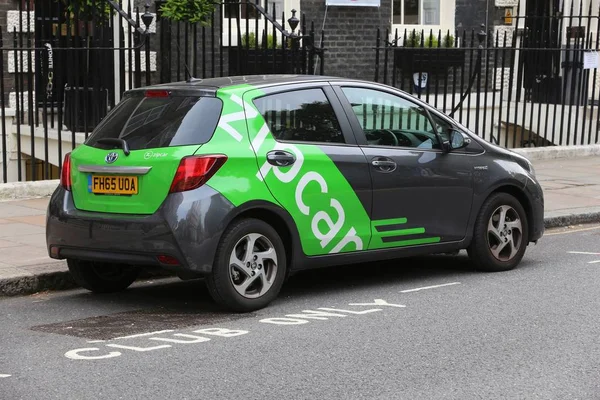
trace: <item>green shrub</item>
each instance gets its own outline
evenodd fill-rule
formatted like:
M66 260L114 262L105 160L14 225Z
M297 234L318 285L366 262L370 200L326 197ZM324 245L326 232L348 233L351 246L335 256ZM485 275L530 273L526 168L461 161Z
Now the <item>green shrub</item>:
M163 4L161 8L162 15L170 20L193 23L200 23L203 25L209 25L209 20L207 17L211 15L215 8L215 3L211 0L167 0Z
M95 17L101 21L107 21L109 17L113 12L113 11L108 2L101 3L100 0L95 1L91 0L63 0L68 17L72 19L77 15L81 20L91 20Z
M256 48L256 36L254 32L251 32L247 35L242 33L242 38L241 43L244 48L248 47L249 48ZM273 46L275 39L273 35L270 34L265 37L267 38L266 43L266 48L271 49L275 46ZM261 38L258 42L258 48L264 48L264 38ZM275 48L281 49L282 45L280 37L276 44ZM288 39L287 47L290 48L291 46L291 41Z
M439 43L437 37L434 35L430 35L423 40L422 39L422 34L416 31L412 31L405 40L404 45L406 47L423 47L430 48L439 47Z
M444 47L448 48L450 47L454 47L455 40L453 35L446 34L442 39L441 47L438 38L438 36L431 34L422 41L422 33L415 31L411 31L404 42L404 47L422 47L429 48Z
M451 48L449 47L454 47L455 39L453 35L446 34L443 38L442 41L442 47Z

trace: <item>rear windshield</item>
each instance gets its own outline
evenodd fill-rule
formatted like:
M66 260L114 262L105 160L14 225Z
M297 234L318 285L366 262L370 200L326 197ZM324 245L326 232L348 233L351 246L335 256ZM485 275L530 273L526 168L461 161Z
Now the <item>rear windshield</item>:
M223 104L219 98L182 96L154 97L128 96L121 101L105 118L92 133L86 144L98 148L111 148L111 144L97 143L98 139L115 138L124 139L131 150L136 150L165 147L204 144L210 140L217 126Z

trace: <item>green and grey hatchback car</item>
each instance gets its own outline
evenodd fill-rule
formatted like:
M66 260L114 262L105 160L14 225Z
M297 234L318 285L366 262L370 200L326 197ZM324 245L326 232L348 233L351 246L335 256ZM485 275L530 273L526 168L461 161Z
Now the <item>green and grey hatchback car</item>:
M94 131L86 142L65 157L60 185L53 195L48 208L47 243L50 257L67 260L70 271L81 286L96 292L122 291L132 283L141 267L157 266L176 271L181 278L204 276L212 297L230 310L249 311L264 307L276 297L288 273L311 268L467 249L476 267L488 271L511 270L521 261L528 243L537 241L543 234L543 193L526 158L484 141L437 110L403 92L387 86L355 80L309 76L258 76L196 80L130 90Z

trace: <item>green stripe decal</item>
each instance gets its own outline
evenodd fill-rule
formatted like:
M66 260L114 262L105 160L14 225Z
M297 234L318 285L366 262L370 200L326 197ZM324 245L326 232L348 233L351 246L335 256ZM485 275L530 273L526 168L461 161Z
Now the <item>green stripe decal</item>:
M392 225L399 224L403 224L407 223L407 218L395 218L393 219L378 220L372 221L372 223L373 227L380 226Z
M411 228L409 229L395 230L389 231L379 232L379 236L382 237L405 236L408 235L414 235L426 233L424 228Z
M389 242L384 243L384 242L377 243L373 248L379 248L398 247L415 245L430 244L436 243L440 242L440 237L429 237L431 238L413 239L401 241ZM382 238L378 238L380 242Z
M369 249L377 249L418 245L437 243L441 241L441 237L422 237L408 238L404 240L393 240L403 236L413 236L422 235L426 233L425 227L408 227L405 229L397 229L399 225L408 224L408 218L393 218L391 219L375 220L371 222L372 228L372 237L369 245ZM387 226L389 230L384 230Z

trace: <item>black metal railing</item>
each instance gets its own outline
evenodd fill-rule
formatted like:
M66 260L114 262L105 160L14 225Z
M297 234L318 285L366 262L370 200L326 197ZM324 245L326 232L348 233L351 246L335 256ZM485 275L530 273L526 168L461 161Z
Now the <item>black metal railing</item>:
M2 177L4 182L8 181L9 172L19 181L56 178L62 165L64 135L70 135L70 147L73 148L91 132L95 126L119 100L120 95L126 88L127 77L141 87L142 70L139 65L143 50L148 56L148 49L141 49L147 41L147 26L140 27L140 14L138 9L134 20L131 8L125 13L116 2L99 0L89 9L81 9L76 1L71 7L60 1L36 1L34 24L30 2L19 2L20 24L8 35L11 46L7 46L0 29L0 65L12 65L12 70L0 69L0 107L2 111ZM15 113L12 124L7 124L6 113L9 100ZM50 154L49 143L56 142L57 154ZM125 64L123 56L124 52L135 53ZM146 81L149 82L149 69L145 69ZM14 171L8 171L11 160L14 165ZM10 135L9 129L14 131L14 139ZM38 142L42 137L44 142L41 147ZM116 71L115 65L119 65L120 70ZM146 9L145 18L150 15Z
M306 20L297 18L294 11L288 20L282 13L280 22L275 19L275 8L252 3L220 3L204 23L173 22L160 15L161 2L157 1L155 7L157 18L156 25L148 3L142 12L129 6L125 11L120 0L96 0L90 3L78 2L69 3L61 0L35 0L35 19L30 30L29 23L34 14L31 2L19 2L20 23L7 35L0 30L0 86L2 182L58 178L64 154L83 142L108 111L116 105L125 91L131 88L198 77L203 78L241 74L294 73L324 73L323 31L317 36L312 25L308 31ZM7 112L15 113L10 118Z
M538 146L598 144L600 122L597 59L600 32L590 30L598 24L600 10L583 10L581 4L579 9L558 10L548 15L514 17L517 28L513 30L499 30L496 35L485 30L465 32L417 31L377 31L375 51L375 81L389 84L413 94L452 116L486 140L508 148Z

